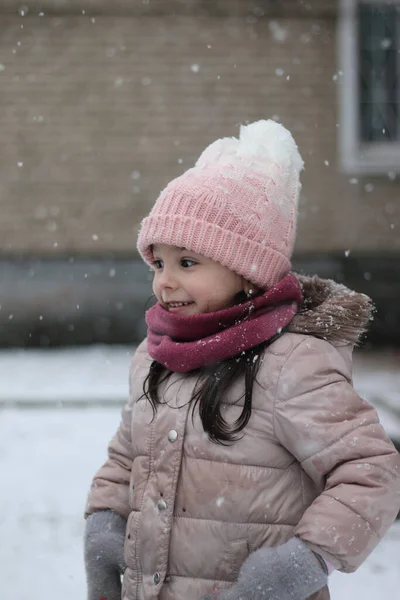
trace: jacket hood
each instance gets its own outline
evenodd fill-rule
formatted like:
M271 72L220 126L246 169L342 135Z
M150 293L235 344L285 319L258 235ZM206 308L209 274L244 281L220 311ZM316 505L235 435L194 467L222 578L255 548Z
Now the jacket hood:
M328 341L337 346L349 344L357 345L366 331L369 323L373 317L374 306L371 299L364 294L358 293L332 280L322 279L317 276L311 276L296 275L302 287L303 303L300 310L294 318L289 327L289 332L311 335Z

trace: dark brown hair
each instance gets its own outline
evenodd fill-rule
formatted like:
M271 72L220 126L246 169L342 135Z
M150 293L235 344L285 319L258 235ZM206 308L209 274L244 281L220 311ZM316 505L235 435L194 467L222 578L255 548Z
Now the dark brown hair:
M239 434L246 426L251 416L253 387L260 365L260 361L264 348L277 338L281 333L271 339L245 351L231 358L192 371L186 374L197 375L198 378L193 395L190 400L193 404L192 418L197 405L204 430L212 441L218 444L227 445L239 439ZM143 394L141 398L146 397L152 405L154 416L157 410L157 405L163 403L159 396L159 387L161 383L166 382L172 373L157 361L153 361L143 384ZM244 381L244 392L234 403L238 403L244 397L243 409L237 420L230 424L224 418L221 412L221 406L226 398L227 392L234 382L243 377ZM235 299L235 304L242 302L247 298L242 292Z

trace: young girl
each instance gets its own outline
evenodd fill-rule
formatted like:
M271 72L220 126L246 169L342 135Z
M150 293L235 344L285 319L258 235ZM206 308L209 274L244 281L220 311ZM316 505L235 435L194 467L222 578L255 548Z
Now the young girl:
M138 240L138 251L154 271L153 291L159 302L146 313L148 336L135 352L130 375L130 399L123 411L120 426L109 446L108 459L93 480L86 510L85 555L89 600L134 600L198 600L209 597L224 600L328 600L327 576L334 568L349 573L358 568L390 527L400 506L400 457L380 425L375 410L359 397L352 387L351 350L365 329L371 310L369 299L331 281L297 276L291 273L302 160L290 132L274 121L260 121L241 128L240 138L220 139L207 148L194 167L167 185L142 225Z

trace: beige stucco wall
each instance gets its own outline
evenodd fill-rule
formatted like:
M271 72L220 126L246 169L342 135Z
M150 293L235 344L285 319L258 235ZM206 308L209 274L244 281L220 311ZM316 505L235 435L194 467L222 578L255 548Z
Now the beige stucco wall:
M247 2L233 2L229 13L226 2L217 2L212 11L208 2L172 3L171 13L165 15L157 1L154 10L130 10L122 0L116 3L89 2L84 16L63 2L26 2L31 8L26 16L19 15L12 1L4 0L0 23L0 190L0 254L21 253L43 255L133 253L138 224L166 182L191 166L203 147L217 137L237 134L237 123L276 115L294 133L306 162L299 228L298 251L400 251L399 221L400 183L386 178L358 178L358 183L350 183L351 177L338 174L337 144L338 122L336 43L336 18L331 2L319 3L319 12L295 10L297 3L292 1L293 10L278 11L269 17L243 9ZM37 14L46 3L43 17Z

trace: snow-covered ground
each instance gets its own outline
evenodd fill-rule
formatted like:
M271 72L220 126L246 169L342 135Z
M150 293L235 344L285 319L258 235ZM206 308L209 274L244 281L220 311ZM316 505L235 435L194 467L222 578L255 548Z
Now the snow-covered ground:
M87 489L92 476L105 457L107 443L119 423L120 404L127 396L127 375L132 348L93 347L55 351L0 351L0 463L1 483L0 506L0 577L3 597L12 600L66 600L86 598L82 556L83 511ZM396 523L364 565L354 575L332 574L331 579L332 600L353 600L357 595L364 600L395 600L400 594L400 523ZM360 355L356 360L355 385L362 394L376 404L386 427L400 439L400 380L399 357L390 352L372 356Z
M98 346L41 350L34 349L27 351L22 349L0 350L0 406L9 405L67 405L87 403L106 404L124 401L127 396L129 364L135 347L98 345Z

